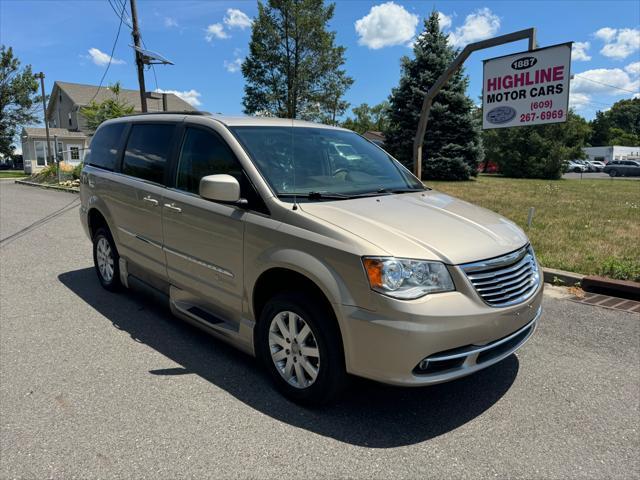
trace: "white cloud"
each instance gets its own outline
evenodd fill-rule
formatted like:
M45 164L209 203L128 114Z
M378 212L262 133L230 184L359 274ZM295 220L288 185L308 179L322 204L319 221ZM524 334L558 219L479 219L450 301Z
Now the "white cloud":
M572 91L570 92L569 105L570 107L579 110L585 108L591 101L591 96L587 94Z
M574 42L572 46L572 60L579 61L589 61L592 57L588 55L587 51L590 47L590 42Z
M239 71L240 71L243 60L242 58L236 58L232 61L229 61L225 60L224 62L224 66L227 71L231 73L235 73Z
M598 38L604 40L605 44L600 51L601 54L609 58L618 59L623 59L640 50L640 29L633 29L629 28L619 29L604 27L593 34Z
M103 52L96 48L90 48L88 51L89 57L96 65L101 66L106 66L111 59L111 64L123 64L127 63L123 60L112 58L107 54Z
M455 28L455 30L449 34L449 43L455 47L463 47L469 43L479 41L494 36L500 28L501 22L499 17L493 13L490 9L485 7L477 10L466 17L463 25Z
M355 29L359 37L358 43L374 50L389 46L400 45L405 44L413 38L418 24L419 19L417 15L409 13L405 8L391 1L379 5L373 6L367 15L359 19L355 23Z
M618 68L610 69L599 68L586 71L575 75L571 83L571 92L590 94L596 93L610 95L620 95L626 93L635 93L640 87L640 79L632 80L626 71Z
M159 89L159 88L154 91L160 93L164 93L173 94L177 96L185 101L191 105L197 107L201 105L200 96L201 98L201 93L193 89L185 91L169 90Z
M206 35L205 37L208 42L210 42L214 39L226 39L230 37L224 30L224 26L220 23L216 23L208 26L206 30Z
M440 28L442 30L448 29L452 24L452 17L447 15L442 12L438 12L438 16Z
M640 62L634 62L624 67L624 70L628 73L632 75L640 75Z
M171 17L165 17L164 19L164 23L165 27L170 28L174 27L178 27L179 25L176 19L175 19Z
M606 42L610 42L615 37L616 33L617 30L609 27L604 27L595 32L594 35L598 38Z
M222 21L231 28L237 28L244 29L251 26L252 22L251 18L239 9L229 8L226 13L226 15Z

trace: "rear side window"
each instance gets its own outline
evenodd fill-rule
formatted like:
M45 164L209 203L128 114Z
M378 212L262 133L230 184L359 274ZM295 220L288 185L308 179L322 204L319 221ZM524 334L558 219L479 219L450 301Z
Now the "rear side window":
M170 124L133 124L130 133L126 148L122 166L122 172L135 177L157 183L163 184L165 168L170 151L175 126Z
M119 141L126 125L125 123L115 123L101 126L95 134L91 142L89 154L85 157L85 163L109 170L114 170L119 153L118 149L120 145Z

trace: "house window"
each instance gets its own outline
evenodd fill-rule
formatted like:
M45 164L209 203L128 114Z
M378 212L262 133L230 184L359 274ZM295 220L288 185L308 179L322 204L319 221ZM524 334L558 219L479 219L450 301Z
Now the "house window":
M72 126L72 119L70 111L68 114L68 122L69 126Z
M79 161L80 159L80 154L79 147L75 146L70 146L69 149L70 153L70 157L71 161Z
M46 142L42 141L34 141L35 151L35 155L38 166L46 166Z

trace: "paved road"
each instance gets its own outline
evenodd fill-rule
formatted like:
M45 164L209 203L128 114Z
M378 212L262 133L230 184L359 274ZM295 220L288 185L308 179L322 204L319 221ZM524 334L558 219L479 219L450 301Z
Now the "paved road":
M579 179L590 180L594 179L601 180L610 180L615 181L623 179L626 180L640 180L640 176L618 177L610 177L608 174L600 172L578 173L572 172L563 174L563 178L568 179Z
M520 353L477 375L448 384L422 389L399 389L357 380L343 402L325 410L304 410L275 394L253 360L170 316L164 300L144 292L113 295L101 290L91 266L89 241L82 235L76 207L69 207L77 196L0 182L0 239L0 271L0 478L180 478L184 477L323 478L634 478L639 476L640 315L577 304L546 295L544 319L534 338Z

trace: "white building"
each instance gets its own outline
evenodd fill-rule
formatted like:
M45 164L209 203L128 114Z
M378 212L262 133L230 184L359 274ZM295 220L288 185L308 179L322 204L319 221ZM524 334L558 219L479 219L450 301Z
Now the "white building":
M626 147L628 146L603 146L599 147L586 147L583 149L588 157L588 160L595 161L601 161L606 163L615 160L636 160L640 159L640 146Z

